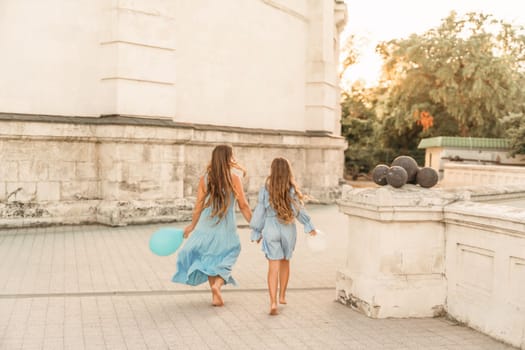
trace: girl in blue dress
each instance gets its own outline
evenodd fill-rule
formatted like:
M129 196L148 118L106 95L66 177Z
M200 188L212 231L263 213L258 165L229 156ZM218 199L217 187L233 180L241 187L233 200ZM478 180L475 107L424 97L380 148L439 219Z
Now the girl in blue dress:
M259 190L258 203L250 223L252 231L250 240L260 242L262 238L262 249L268 261L268 285L270 300L270 315L278 315L277 290L279 284L279 304L286 304L286 292L290 271L290 260L295 247L297 234L296 230L295 219L304 225L304 232L314 236L317 232L303 206L303 196L296 185L290 164L286 158L277 158L272 161L270 175L267 179L265 185Z
M184 237L189 239L178 253L177 262L177 271L171 281L195 286L208 281L212 292L212 306L224 306L221 289L224 284L237 284L231 275L232 268L240 254L240 243L238 235L234 207L236 202L244 218L249 222L251 218L251 210L247 202L240 177L232 173L232 167L243 171L245 170L234 161L232 147L225 145L219 145L212 151L212 158L205 175L200 178L196 202L191 224L184 229Z

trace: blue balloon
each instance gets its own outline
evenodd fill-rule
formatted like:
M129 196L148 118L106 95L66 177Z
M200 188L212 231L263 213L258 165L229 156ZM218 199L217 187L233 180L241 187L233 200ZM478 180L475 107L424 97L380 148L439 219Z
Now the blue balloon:
M149 243L149 247L151 251L155 254L159 256L167 256L174 253L180 246L183 241L183 229L166 227L158 230L151 236Z

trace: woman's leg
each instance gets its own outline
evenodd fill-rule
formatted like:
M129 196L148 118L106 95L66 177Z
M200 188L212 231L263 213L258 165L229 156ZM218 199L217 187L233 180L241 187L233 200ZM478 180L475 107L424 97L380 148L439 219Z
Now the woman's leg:
M224 279L221 278L223 277L217 276L213 276L213 284L211 285L212 295L212 305L215 306L223 306L224 304L221 293L221 289L224 284Z
M277 304L277 295L278 279L280 260L268 260L269 265L268 266L268 274L267 279L270 298L270 315L278 315Z
M279 303L282 304L286 304L286 294L289 277L290 271L290 261L288 260L282 259L284 260L280 260L279 275L279 285L280 283L279 292Z

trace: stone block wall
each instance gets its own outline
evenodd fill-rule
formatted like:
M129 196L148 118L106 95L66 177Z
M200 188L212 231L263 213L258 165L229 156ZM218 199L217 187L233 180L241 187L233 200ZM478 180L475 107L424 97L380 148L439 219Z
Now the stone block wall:
M218 144L227 143L233 145L236 159L247 168L248 174L244 179L245 189L251 205L255 205L258 191L269 172L270 163L274 157L283 156L290 160L299 183L303 189L315 201L332 203L339 193L339 180L343 172L343 151L346 143L342 138L315 134L222 127L209 127L164 121L117 117L72 119L57 117L4 116L0 118L0 227L52 224L99 223L114 225L159 221L186 220L190 218L199 178L203 174L210 159L212 149Z

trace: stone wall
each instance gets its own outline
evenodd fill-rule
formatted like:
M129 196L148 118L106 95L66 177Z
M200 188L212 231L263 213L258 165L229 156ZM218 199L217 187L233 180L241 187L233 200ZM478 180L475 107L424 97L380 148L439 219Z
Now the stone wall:
M373 189L345 189L339 208L349 217L349 244L346 264L338 270L336 285L337 296L340 301L374 318L397 317L422 317L437 316L445 314L496 338L525 349L525 237L525 209L514 207L475 202L470 199L513 198L513 194L520 194L525 200L525 186L501 187L499 193L494 185L488 192L483 189L425 189L412 185L406 185L397 190L389 186Z
M158 221L188 220L190 216L198 181L210 159L212 149L216 144L227 143L234 147L236 158L249 170L244 182L250 203L255 206L257 192L268 174L271 160L277 156L285 156L291 161L298 181L306 192L321 202L333 202L339 194L339 181L343 171L343 151L346 143L342 138L312 133L194 125L168 121L118 117L96 118L76 118L12 115L1 115L0 120L0 227L53 224L100 223L112 225Z

